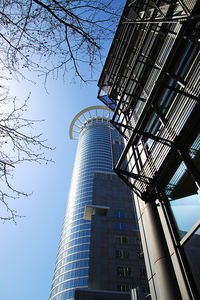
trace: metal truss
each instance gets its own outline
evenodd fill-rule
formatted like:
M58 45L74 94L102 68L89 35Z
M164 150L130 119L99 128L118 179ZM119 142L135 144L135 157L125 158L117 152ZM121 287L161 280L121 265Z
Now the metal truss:
M102 73L99 83L100 89L99 98L114 111L111 122L127 141L124 151L115 169L116 173L139 195L147 202L145 194L154 195L162 174L166 168L166 162L176 161L177 165L181 160L189 162L189 153L187 158L181 154L189 152L189 145L185 149L182 136L182 131L186 123L193 123L187 121L193 114L193 110L199 112L199 91L200 81L199 77L200 59L200 48L199 43L200 33L196 25L199 20L198 10L195 5L197 1L186 2L182 0L176 1L141 1L129 1L128 8L123 15L110 52L110 56ZM142 143L146 158L146 162L142 164L140 156L137 152L139 143ZM198 183L199 179L191 160L187 165Z
M127 17L125 23L134 24L138 23L142 24L149 23L147 24L154 23L173 23L185 21L186 19L190 19L194 17L199 19L199 14L194 15L192 11L197 1L190 1L190 3L182 0L174 1L162 1L156 0L144 1L139 1L135 0L137 1L132 1L129 5L134 12L132 19ZM141 3L143 4L141 8ZM139 3L140 2L140 6Z

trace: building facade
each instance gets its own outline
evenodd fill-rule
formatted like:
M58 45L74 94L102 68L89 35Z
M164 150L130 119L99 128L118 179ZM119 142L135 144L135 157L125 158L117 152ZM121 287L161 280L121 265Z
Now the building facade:
M140 258L141 251L140 240L138 234L138 226L133 207L131 190L123 182L112 170L114 164L118 159L123 149L123 144L122 139L117 131L110 123L110 110L104 106L95 106L83 110L75 116L70 127L70 138L78 141L77 150L71 182L67 205L52 284L50 298L50 300L59 300L74 299L75 290L80 289L107 290L111 291L126 292L135 287L140 285L145 291L146 287L146 277L143 259Z
M142 0L140 1L127 1L99 81L99 91L98 98L114 112L111 122L126 140L126 145L118 162L115 166L115 171L119 176L133 191L143 248L150 290L151 298L160 300L167 299L200 299L200 198L199 194L200 182L200 165L199 161L200 145L200 40L200 1L196 0L161 1L157 0Z

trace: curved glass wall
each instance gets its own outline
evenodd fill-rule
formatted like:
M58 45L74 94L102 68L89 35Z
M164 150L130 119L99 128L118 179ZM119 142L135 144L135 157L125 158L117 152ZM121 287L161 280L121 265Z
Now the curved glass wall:
M79 127L78 138L78 144L68 200L58 252L53 280L51 289L50 300L58 300L73 299L75 288L81 288L88 287L88 272L89 258L90 236L90 230L91 222L83 219L85 206L92 204L93 173L97 171L112 172L111 134L112 129L109 122L109 114L106 118L104 115L106 108L103 109L103 114L95 109L95 116L93 115L92 108L87 110L89 117L82 113L82 120L80 113L77 115L80 125L73 125Z

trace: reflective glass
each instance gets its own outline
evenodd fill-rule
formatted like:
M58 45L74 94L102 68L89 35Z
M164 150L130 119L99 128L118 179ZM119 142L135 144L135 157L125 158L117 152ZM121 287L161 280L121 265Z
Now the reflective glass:
M74 289L79 286L87 288L88 264L90 241L90 222L83 219L86 204L87 205L92 204L92 198L93 180L94 172L99 171L108 172L112 172L111 134L112 130L108 122L101 119L87 123L85 127L81 131L78 142L76 157L74 165L65 218L64 217L63 230L61 236L54 275L54 280L52 284L51 297L50 299L59 300L70 299L74 294ZM75 269L79 267L79 271ZM65 291L66 289L71 291Z
M200 247L200 230L194 233L192 237L188 240L184 246L185 253L189 263L193 277L196 282L197 289L198 289L200 295L200 287L199 283L200 275L200 255L199 251Z
M196 193L196 195L189 196L184 198L178 199L170 202L171 208L175 218L179 232L180 238L182 238L193 226L200 218L200 195Z

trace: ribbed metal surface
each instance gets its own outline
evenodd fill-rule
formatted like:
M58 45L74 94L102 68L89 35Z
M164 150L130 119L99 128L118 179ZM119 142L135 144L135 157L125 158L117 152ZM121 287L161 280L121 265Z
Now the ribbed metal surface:
M109 96L115 99L115 110L112 121L113 124L127 140L127 145L116 169L121 176L140 194L146 192L150 184L162 166L171 149L171 145L181 133L184 126L195 107L199 96L200 79L199 74L199 35L195 21L196 12L193 10L197 1L177 1L175 6L163 1L135 1L130 3L121 20L120 25L111 48L109 58L107 62L109 72L104 67L99 84L101 91L109 82L107 91ZM143 145L143 151L139 154L139 145ZM125 168L123 162L128 161ZM194 20L190 23L191 15ZM127 36L131 27L131 34ZM159 142L166 139L166 143ZM184 22L190 22L185 26ZM149 133L152 137L144 134Z

